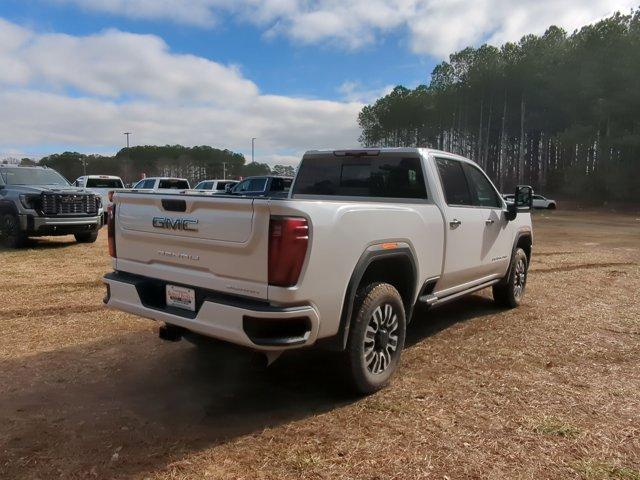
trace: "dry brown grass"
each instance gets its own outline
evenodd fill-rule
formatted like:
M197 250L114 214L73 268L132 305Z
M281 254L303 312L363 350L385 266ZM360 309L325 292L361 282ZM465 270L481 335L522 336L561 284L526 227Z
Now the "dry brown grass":
M186 343L167 344L156 339L153 323L101 307L103 292L99 279L110 267L103 234L96 245L76 245L66 238L39 240L25 250L0 252L0 478L156 478L160 479L241 478L332 478L476 478L509 479L567 478L639 480L640 472L640 219L632 216L560 212L536 214L535 251L525 305L511 312L494 308L488 291L418 316L411 327L401 370L390 388L365 399L350 398L341 391L331 373L331 361L312 351L283 356L268 372L257 371L243 354L219 347L205 353Z

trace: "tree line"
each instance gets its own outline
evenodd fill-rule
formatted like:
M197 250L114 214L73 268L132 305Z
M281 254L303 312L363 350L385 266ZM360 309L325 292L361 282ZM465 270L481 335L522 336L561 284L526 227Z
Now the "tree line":
M22 159L21 165L32 165L37 164L55 169L72 182L83 174L96 175L115 175L121 177L125 183L133 183L145 176L163 176L185 178L193 185L203 179L221 178L240 179L248 176L272 174L293 175L294 171L293 167L281 165L270 167L267 163L251 162L247 163L244 155L224 149L218 149L208 146L187 147L180 145L152 146L147 145L120 149L114 156L90 155L73 152L65 152L44 157L37 163L29 159Z
M429 84L410 89L400 86L360 111L361 143L366 146L419 146L437 148L469 157L481 165L500 189L511 191L516 184L530 184L539 192L589 200L640 201L640 11L636 10L627 15L619 13L569 34L553 25L542 36L526 35L517 43L506 43L499 47L484 45L478 48L469 47L453 54L433 69Z

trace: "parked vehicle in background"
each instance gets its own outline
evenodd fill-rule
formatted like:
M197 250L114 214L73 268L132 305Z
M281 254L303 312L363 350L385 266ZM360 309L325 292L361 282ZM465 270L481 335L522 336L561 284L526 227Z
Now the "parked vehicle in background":
M172 340L199 335L220 339L266 353L272 359L286 350L317 345L341 351L345 371L355 390L367 394L386 386L397 367L414 305L436 306L490 286L496 303L512 308L522 303L532 248L531 187L517 187L519 204L506 204L484 172L472 160L430 149L401 148L397 149L307 152L304 156L289 197L241 197L125 191L116 193L109 218L109 246L115 272L105 275L107 306L166 323L160 330L161 338Z
M147 177L137 182L132 188L139 190L188 190L190 187L188 180L180 178L164 177Z
M544 196L535 194L533 197L533 208L540 209L546 209L555 210L557 207L556 200L548 199ZM514 194L505 194L503 196L507 202L514 202Z
M87 189L101 196L104 213L103 225L106 223L106 209L111 203L109 196L109 192L124 189L125 185L120 177L107 175L90 175L79 177L73 184L73 186Z
M211 191L217 193L224 193L239 183L237 180L214 180L205 180L198 183L194 188L194 190Z
M238 195L254 197L275 196L286 197L293 182L293 178L280 176L254 176L245 178L233 187L229 192L232 195Z
M0 165L0 243L13 249L23 245L28 237L68 235L73 234L79 243L94 243L102 223L102 203L100 195L86 189L71 186L65 178L53 169L42 167L21 167Z

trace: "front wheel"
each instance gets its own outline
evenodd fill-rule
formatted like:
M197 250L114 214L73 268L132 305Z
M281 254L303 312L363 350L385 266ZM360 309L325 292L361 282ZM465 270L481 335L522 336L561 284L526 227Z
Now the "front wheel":
M509 308L514 308L520 305L524 296L527 278L528 268L528 259L526 254L522 248L517 248L512 258L510 269L506 277L499 283L493 286L493 296L495 301L500 305Z
M26 243L27 237L24 232L21 231L18 216L8 213L0 216L0 244L9 248L20 248Z
M97 231L78 233L73 235L78 243L94 243L97 239L98 235L98 231L96 230Z
M353 320L345 354L347 367L346 371L349 383L355 391L361 394L371 394L385 387L399 365L401 353L404 346L406 331L406 321L404 307L401 296L392 285L384 283L373 283L361 289L357 294Z

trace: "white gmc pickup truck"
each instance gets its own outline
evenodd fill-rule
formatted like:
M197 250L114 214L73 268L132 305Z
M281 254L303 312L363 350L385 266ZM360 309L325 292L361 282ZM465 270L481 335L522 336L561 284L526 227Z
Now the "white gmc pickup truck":
M103 278L108 290L104 302L110 307L162 322L160 338L178 341L184 334L212 337L260 351L273 358L285 350L313 346L331 347L340 351L349 383L360 393L371 393L385 386L398 366L408 324L417 303L434 306L490 286L497 303L514 308L522 301L532 249L531 205L533 190L525 185L516 188L516 202L507 204L481 169L468 159L436 150L404 148L372 150L314 151L305 153L288 198L255 198L182 192L119 191L114 194L108 222L108 236L114 271Z

